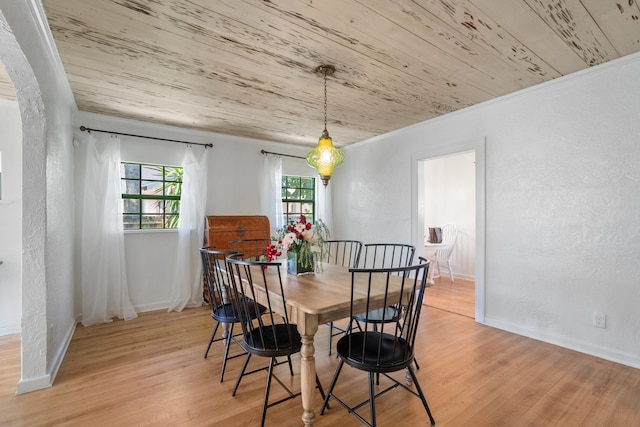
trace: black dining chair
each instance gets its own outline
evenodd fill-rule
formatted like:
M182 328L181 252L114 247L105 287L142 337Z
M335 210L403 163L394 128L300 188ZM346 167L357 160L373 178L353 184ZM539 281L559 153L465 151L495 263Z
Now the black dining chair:
M393 243L373 243L364 245L359 261L358 268L376 269L404 267L412 265L415 252L415 247L409 244ZM399 318L399 307L392 305L387 306L367 313L360 313L353 317L352 321L356 323L357 327L361 329L361 324L366 318L369 325L376 330L381 323L397 322ZM416 366L419 370L419 366L416 360ZM379 377L378 374L376 383L378 383ZM351 328L353 322L350 325Z
M357 267L363 243L356 240L325 240L321 246L321 261L345 267ZM345 334L349 329L351 322L343 328L338 326L333 322L329 322L328 350L328 354L332 355L332 337Z
M228 242L229 250L234 252L243 254L245 259L255 261L260 261L262 256L266 254L266 248L274 241L264 238L266 239L254 239L236 240Z
M389 243L364 244L358 264L358 268L371 269L388 268L405 267L411 265L413 261L415 251L415 247L409 244ZM358 327L362 327L360 324L366 316L370 324L375 328L380 323L397 321L398 315L398 308L393 306L387 306L387 307L375 310L370 313L361 313L353 317Z
M412 365L415 357L415 342L428 271L428 262L407 267L385 268L366 268L350 269L352 276L352 295L356 288L360 293L365 288L367 297L366 306L370 307L375 301L380 301L380 296L371 293L372 288L385 289L384 300L391 305L400 308L397 313L393 313L394 320L386 319L387 311L382 312L383 318L381 323L376 319L373 324L379 325L379 329L369 328L370 319L366 314L363 319L364 326L362 330L351 329L346 335L338 340L336 350L340 359L322 406L321 416L327 408L330 398L334 399L366 425L376 427L375 399L395 388L401 387L420 398L432 424L436 424ZM334 389L345 363L351 367L368 373L368 384L369 398L358 404L350 406L345 401L334 394ZM391 384L383 390L376 392L374 384L374 374L380 374L389 379ZM406 369L411 378L415 391L403 383L405 379L396 379L390 374ZM356 411L369 402L370 423ZM350 308L351 315L355 317L354 301L352 297ZM401 289L397 296L392 296L391 289ZM374 311L367 309L367 314Z
M408 266L412 264L415 252L415 247L409 244L395 243L370 243L363 246L358 264L358 268L372 269L373 268L391 268Z
M282 310L285 314L277 316L272 307L286 307L286 299L284 293L281 268L282 264L278 262L262 262L245 260L242 254L233 254L226 259L229 267L233 293L232 299L240 318L243 332L242 340L238 343L248 354L232 395L235 396L243 374L246 369L252 355L269 358L268 374L262 413L261 426L265 425L266 413L268 408L300 395L301 393L294 393L274 374L274 368L277 364L277 357L287 356L291 375L293 375L290 356L301 351L302 341L296 324L290 322L286 310ZM256 319L252 319L249 301L258 299L258 293L269 309L265 315ZM270 404L269 399L271 384L273 377L284 389L288 395ZM324 400L325 395L319 380L316 374L316 384ZM240 297L244 293L248 298Z
M245 355L245 352L229 356L229 349L231 341L239 342L233 333L234 325L241 321L231 301L232 295L225 264L227 256L234 253L230 251L219 251L212 247L206 247L200 249L206 286L208 292L211 315L215 322L215 326L212 333L204 355L207 359L212 344L223 339L225 344L220 381L223 382L227 360ZM247 301L249 318L255 319L261 316L266 311L265 307L252 301ZM228 330L217 339L216 334L221 324L227 324Z

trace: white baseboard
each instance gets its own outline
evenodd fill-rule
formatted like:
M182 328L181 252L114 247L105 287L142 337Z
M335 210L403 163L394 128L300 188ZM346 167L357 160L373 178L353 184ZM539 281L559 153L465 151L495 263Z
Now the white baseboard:
M51 387L54 382L75 331L77 323L77 319L74 319L67 329L67 332L51 363L49 372L45 375L32 378L21 378L17 385L17 394L22 394L42 389Z
M163 309L168 309L171 303L170 301L159 301L161 302L157 302L139 305L134 306L134 309L137 313L153 311Z
M0 327L0 336L10 335L14 334L18 334L21 333L21 328L19 324L17 325L12 325Z
M51 368L49 374L52 383L54 382L57 375L59 369L62 363L74 334L76 327L78 323L78 319L74 319L67 329L67 332L63 341L58 349L51 363Z
M475 276L473 275L467 275L456 273L454 271L454 280L459 279L467 281L475 282ZM448 273L443 274L445 275L442 274L441 273L439 277L446 280L446 279L450 279Z
M527 337L552 344L582 353L628 366L640 369L640 357L636 354L627 353L581 341L555 336L524 328L487 316L484 323L486 325Z
M22 379L18 382L17 387L16 394L22 394L35 391L42 389L51 387L53 383L49 374L38 377L30 378L26 379Z

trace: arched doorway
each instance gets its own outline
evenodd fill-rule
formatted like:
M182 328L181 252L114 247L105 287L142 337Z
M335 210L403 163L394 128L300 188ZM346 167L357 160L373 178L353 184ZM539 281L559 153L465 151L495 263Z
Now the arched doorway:
M29 214L28 222L23 220L22 236L21 285L22 314L21 379L17 387L18 394L50 386L51 381L47 372L47 352L46 279L45 236L46 230L46 176L45 172L46 158L46 121L44 105L40 88L33 69L23 52L4 13L4 10L0 10L0 58L15 88L22 122L22 168L23 172L22 211Z

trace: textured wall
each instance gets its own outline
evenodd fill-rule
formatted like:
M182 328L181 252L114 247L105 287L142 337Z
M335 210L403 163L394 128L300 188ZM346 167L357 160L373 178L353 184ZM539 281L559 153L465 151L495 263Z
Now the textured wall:
M361 143L347 149L345 165L337 170L334 181L334 206L340 206L345 215L336 217L336 229L362 239L406 240L411 237L411 216L410 171L411 156L432 145L486 137L486 323L495 326L635 366L640 366L640 312L637 307L640 296L638 255L640 251L640 121L637 116L640 109L640 56L636 55L491 102ZM593 311L607 314L607 329L594 328L591 324Z
M41 26L43 13L39 2L15 2L0 0L0 55L15 87L22 120L23 215L22 300L22 377L18 386L19 393L49 386L54 379L75 326L73 264L73 164L71 152L71 118L75 110L75 104L59 60L48 39L48 28Z
M21 289L22 241L22 142L21 121L17 102L0 100L0 127L2 134L0 141L0 152L2 156L2 200L0 200L0 260L4 262L0 267L0 335L19 333L21 329Z

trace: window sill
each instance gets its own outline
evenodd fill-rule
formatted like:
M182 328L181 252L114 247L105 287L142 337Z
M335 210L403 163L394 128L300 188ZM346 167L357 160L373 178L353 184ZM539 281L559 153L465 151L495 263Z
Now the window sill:
M166 233L175 233L179 231L179 229L175 228L177 229L129 229L123 230L125 235L128 234L145 234Z

